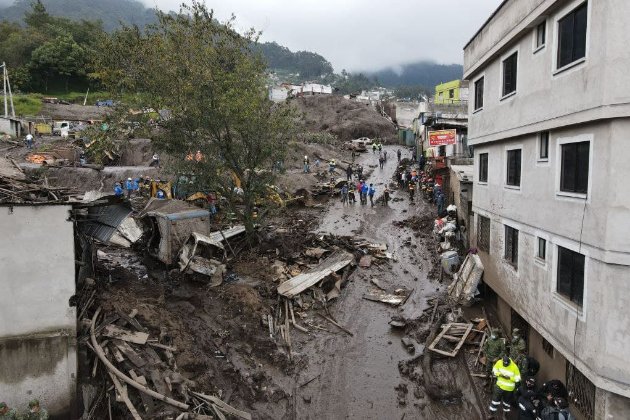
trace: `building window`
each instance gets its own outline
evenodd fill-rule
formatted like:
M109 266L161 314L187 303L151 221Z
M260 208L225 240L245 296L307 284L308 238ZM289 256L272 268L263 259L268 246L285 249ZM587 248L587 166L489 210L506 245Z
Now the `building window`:
M488 180L488 153L481 153L479 156L479 182L487 182Z
M503 61L503 96L505 96L516 91L517 77L517 61L518 53L516 52Z
M504 256L505 260L511 264L516 270L518 266L518 230L506 225L505 228L505 252Z
M595 385L571 363L567 361L567 390L571 398L573 404L581 413L585 418L590 419L594 418L596 389Z
M449 98L452 99L454 98L455 94L455 93L454 89L450 89L452 90L449 90Z
M546 42L546 21L545 21L541 23L536 27L536 49L538 49L544 46Z
M481 109L483 107L484 87L484 77L482 77L476 81L475 82L474 87L475 91L475 95L474 104L475 110Z
M586 52L587 11L587 2L585 2L570 13L558 21L558 41L557 68L561 68L584 57Z
M576 304L582 307L584 283L584 275L585 259L584 255L578 253L568 249L558 246L557 290L558 293L564 296Z
M506 184L510 186L520 186L521 180L521 149L516 149L514 150L509 150L507 153L507 173Z
M546 260L546 240L542 238L538 238L538 246L537 257L542 260Z
M583 142L569 143L561 145L561 173L560 190L566 192L586 194L588 190L589 162L590 145L588 141Z
M544 131L546 132L541 132L539 135L539 158L540 160L544 160L548 159L549 141L549 131Z
M550 342L549 342L544 338L542 338L542 347L545 352L550 358L554 358L554 348Z
M477 243L478 249L482 251L489 252L490 248L490 219L486 217L479 215L478 218L478 239Z

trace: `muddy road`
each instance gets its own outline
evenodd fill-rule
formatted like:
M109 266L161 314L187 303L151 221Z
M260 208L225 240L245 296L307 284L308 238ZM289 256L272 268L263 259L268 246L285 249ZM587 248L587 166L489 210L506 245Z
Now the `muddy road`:
M379 243L386 243L397 260L366 268L358 268L338 300L331 306L331 311L340 323L354 333L354 336L318 333L314 339L306 342L301 351L309 356L310 361L307 368L298 375L294 387L294 419L399 419L403 418L452 419L473 419L479 417L473 405L474 396L464 393L463 399L450 404L432 403L418 386L399 374L398 362L412 357L401 343L402 333L390 327L388 323L394 315L402 315L406 318L418 318L427 305L427 299L446 287L428 276L436 250L427 248L434 242L430 240L422 240L406 227L395 227L392 222L404 220L414 215L431 213L435 210L418 196L412 205L406 192L394 191L387 207L379 203L374 206L357 204L343 205L337 198L331 203L320 224L319 231L341 235L358 235ZM378 168L378 155L370 151L358 157L357 162L363 164L365 171L373 170L367 182L375 184L377 198L381 195L386 184L392 183L397 164L396 146L386 146L388 159L383 169ZM373 287L370 278L375 278L384 287L413 289L412 295L401 308L392 307L382 303L363 299L363 294ZM411 158L411 152L402 148L403 157Z

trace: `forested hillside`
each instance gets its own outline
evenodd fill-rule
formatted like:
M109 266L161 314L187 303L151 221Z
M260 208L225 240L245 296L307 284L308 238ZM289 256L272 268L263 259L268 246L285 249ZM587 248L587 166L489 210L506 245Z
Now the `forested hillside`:
M282 70L293 73L299 73L301 78L306 79L310 79L315 78L333 73L333 67L324 57L316 53L305 51L292 52L287 48L280 45L275 42L254 44L254 50L260 52L265 58L270 69L275 70Z
M370 76L376 77L383 86L394 88L404 86L425 86L432 90L435 85L452 80L461 78L463 74L463 67L458 64L439 64L429 61L421 61L404 65L399 68L389 68L374 72L366 72Z
M40 0L46 9L52 16L68 18L74 20L79 20L101 21L105 30L110 31L118 27L121 22L142 27L156 21L155 11L146 7L140 1L134 0ZM7 8L0 8L0 19L16 22L21 22L26 12L30 11L33 0L17 0Z

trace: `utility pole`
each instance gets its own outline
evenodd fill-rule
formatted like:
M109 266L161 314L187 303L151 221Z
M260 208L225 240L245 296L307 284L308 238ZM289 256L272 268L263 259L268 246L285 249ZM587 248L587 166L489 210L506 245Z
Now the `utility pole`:
M4 106L4 117L8 119L8 112L7 93L7 89L6 68L6 64L4 61L2 65L3 71L3 86Z
M15 114L13 101L11 89L8 74L7 67L5 62L3 62L1 67L3 68L3 84L4 106L4 118L8 118L9 115L8 112L7 91L9 97L11 109L11 116L15 119Z

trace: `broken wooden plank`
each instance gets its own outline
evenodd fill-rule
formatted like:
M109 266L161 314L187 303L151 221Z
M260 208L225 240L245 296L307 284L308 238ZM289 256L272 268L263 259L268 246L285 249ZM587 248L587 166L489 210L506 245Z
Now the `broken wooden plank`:
M409 291L408 290L398 289L394 294L388 293L381 290L372 290L362 296L364 299L388 304L395 306L398 306L404 303L409 297L413 290Z
M153 369L149 371L150 378L158 392L163 395L169 395L169 390L161 375L159 371Z
M279 285L277 290L279 294L287 298L291 298L299 294L313 286L326 277L342 269L353 262L354 258L352 255L346 252L338 252L325 259L318 266L306 273L301 274L290 279Z
M151 341L147 341L147 344L153 347L159 348L164 350L173 352L177 352L177 348L173 346L169 346L165 345L155 342Z
M435 348L439 343L445 336L451 339L457 338L446 334L454 325L457 329L461 325L466 325L464 324L448 324L442 327L442 330L438 336L434 340L429 347L429 350L451 357L455 357L463 345L468 335L473 328L473 324L469 324L466 330L463 334L458 340L458 342L454 349L450 352L449 352Z
M193 394L215 405L222 411L236 417L246 420L251 420L252 418L251 414L247 412L239 410L229 405L216 397L203 394L195 392Z
M131 402L128 396L126 389L122 385L117 377L110 371L107 372L111 378L118 393L121 397L125 404L129 410L132 416L136 420L143 420L136 409Z
M111 324L106 326L103 330L102 335L108 337L143 345L146 344L149 334L142 332L135 332L128 330L123 329Z
M141 392L140 395L146 413L151 413L154 409L154 404L153 400L150 396L146 394ZM142 385L147 386L148 384L144 376L138 376L132 368L129 372L131 378L137 382Z
M355 335L350 331L332 319L320 313L316 312L317 314L318 315L326 320L336 326L343 331L351 336Z
M119 340L112 340L115 345L124 355L128 359L136 366L140 368L146 365L146 362L127 342Z

